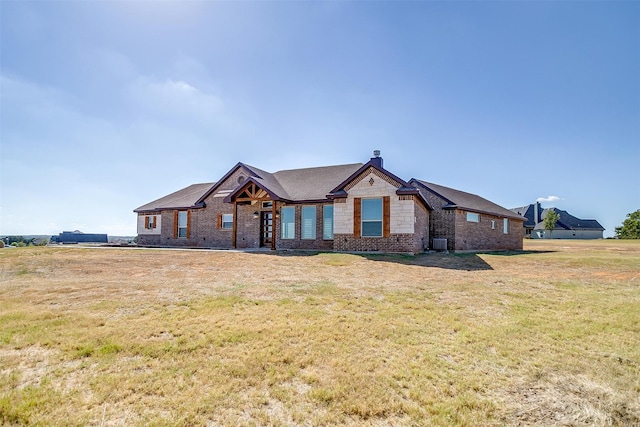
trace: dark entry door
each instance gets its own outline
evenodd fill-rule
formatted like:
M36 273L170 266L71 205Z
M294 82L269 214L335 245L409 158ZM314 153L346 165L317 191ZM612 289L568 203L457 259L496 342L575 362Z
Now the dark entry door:
M273 219L272 212L261 212L261 236L260 247L271 247L273 240Z

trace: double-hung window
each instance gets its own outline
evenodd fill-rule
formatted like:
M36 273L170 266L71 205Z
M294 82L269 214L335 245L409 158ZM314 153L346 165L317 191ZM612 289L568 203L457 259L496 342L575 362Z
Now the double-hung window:
M302 206L302 222L301 239L316 239L316 206Z
M186 211L179 211L178 214L178 225L177 229L178 233L178 238L187 238L188 220L188 212Z
M157 224L156 221L156 217L155 215L153 216L145 216L145 228L150 230L156 228Z
M281 210L281 239L295 239L295 207L283 207Z
M323 240L333 240L333 205L323 205Z
M224 229L232 229L233 227L233 214L222 214L221 223L221 228Z
M361 205L362 237L382 237L383 233L383 198L373 198L371 199L362 199Z
M509 232L509 220L507 218L503 218L503 232L504 234L508 234Z

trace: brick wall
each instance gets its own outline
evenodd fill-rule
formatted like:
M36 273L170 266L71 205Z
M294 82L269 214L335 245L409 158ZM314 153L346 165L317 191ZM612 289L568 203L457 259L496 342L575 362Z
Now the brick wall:
M276 249L304 249L327 250L333 250L334 244L334 240L323 240L323 206L331 203L326 203L288 204L277 202L276 207L279 211L284 207L295 207L295 239L282 239L281 228L281 218L277 218L275 222L275 227ZM302 227L302 206L316 206L316 222L315 239L301 239Z
M234 218L237 222L236 226L237 230L236 241L236 247L239 249L254 248L260 248L260 217L254 219L254 212L258 212L262 211L260 202L253 205L249 204L237 204L237 218Z
M381 252L416 253L422 251L415 248L414 234L392 234L387 238L362 237L357 239L353 234L339 234L334 236L334 250L348 252L368 252L366 251Z
M455 250L522 250L523 246L523 237L524 231L523 222L509 218L508 221L508 235L503 232L503 217L486 214L479 214L479 222L471 222L467 221L466 211L460 210L456 210L455 218L456 228L456 235ZM491 221L495 221L495 229L492 229L492 225Z
M419 253L429 248L429 223L430 213L422 204L415 201L415 205L414 244L414 253Z
M429 248L433 248L433 238L441 239L442 238L447 239L447 249L451 251L455 250L455 239L456 233L455 210L447 209L442 208L449 203L447 201L429 191L423 190L420 191L433 209L430 213L429 222Z

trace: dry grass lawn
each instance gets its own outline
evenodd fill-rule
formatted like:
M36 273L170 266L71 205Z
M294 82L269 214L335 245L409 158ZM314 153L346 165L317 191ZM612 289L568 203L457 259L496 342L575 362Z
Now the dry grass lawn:
M0 423L7 425L80 425L325 426L510 425L617 426L640 425L640 242L606 240L602 241L526 241L523 253L431 254L418 256L210 251L59 247L0 249Z

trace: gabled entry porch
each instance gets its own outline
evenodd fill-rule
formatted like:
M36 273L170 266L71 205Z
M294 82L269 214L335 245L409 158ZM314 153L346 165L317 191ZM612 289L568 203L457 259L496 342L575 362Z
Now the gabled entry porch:
M239 248L270 248L272 251L276 249L275 229L276 225L275 221L276 217L276 205L269 192L254 182L249 182L239 190L228 196L233 204L234 217L237 220L233 222L232 239L232 246L234 249Z

